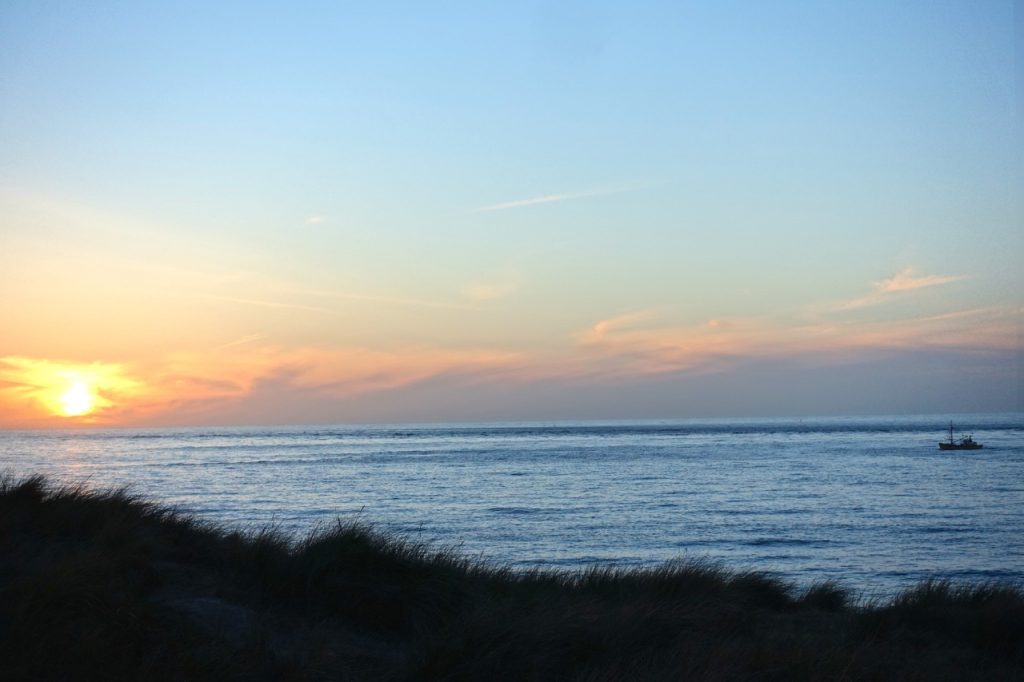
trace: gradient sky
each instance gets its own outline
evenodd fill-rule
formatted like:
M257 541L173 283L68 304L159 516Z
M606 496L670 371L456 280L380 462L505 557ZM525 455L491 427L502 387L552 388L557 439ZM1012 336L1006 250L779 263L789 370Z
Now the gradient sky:
M1021 2L670 2L456 3L62 2L6 0L0 8L0 427L735 416L1023 410L1024 240L1021 116Z

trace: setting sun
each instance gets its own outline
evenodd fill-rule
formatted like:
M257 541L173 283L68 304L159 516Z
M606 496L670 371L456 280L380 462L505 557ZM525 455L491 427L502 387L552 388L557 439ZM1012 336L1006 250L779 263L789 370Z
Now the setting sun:
M0 408L13 423L29 428L66 425L70 419L73 423L92 424L108 423L127 409L139 409L139 401L144 395L144 383L127 373L120 364L98 362L84 363L60 360L9 356L0 358Z
M95 405L96 401L96 397L84 381L79 380L71 384L60 396L60 402L62 414L66 416L79 416L89 413Z

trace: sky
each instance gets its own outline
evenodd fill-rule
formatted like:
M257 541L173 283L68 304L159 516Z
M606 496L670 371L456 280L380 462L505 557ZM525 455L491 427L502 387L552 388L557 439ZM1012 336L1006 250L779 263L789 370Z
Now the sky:
M372 2L71 2L6 0L0 7L0 428L658 418L1018 411L1024 409L1024 223L1021 131L1024 6L1021 2Z

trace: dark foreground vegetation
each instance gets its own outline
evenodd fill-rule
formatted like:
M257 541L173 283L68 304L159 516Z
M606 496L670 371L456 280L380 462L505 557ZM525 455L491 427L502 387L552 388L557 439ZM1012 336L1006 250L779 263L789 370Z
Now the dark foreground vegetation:
M491 567L346 522L296 542L272 530L250 533L229 532L124 493L52 488L40 478L0 482L0 680L158 679L179 680L862 680L1024 680L1024 594L1017 588L991 585L962 587L928 581L888 602L857 603L840 587L825 582L801 591L761 574L732 572L702 563L671 564L652 570L591 570L573 573L523 572Z

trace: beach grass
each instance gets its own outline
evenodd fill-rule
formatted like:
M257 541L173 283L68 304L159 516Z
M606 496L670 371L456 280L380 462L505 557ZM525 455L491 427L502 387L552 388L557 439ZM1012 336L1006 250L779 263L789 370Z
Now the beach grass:
M363 524L342 521L298 539L271 528L246 531L227 529L147 501L125 490L106 491L53 486L40 477L0 481L0 680L590 680L1024 680L1024 593L1019 586L928 581L887 600L865 600L833 581L801 588L762 573L733 571L704 561L681 561L646 569L597 568L575 571L514 570L469 559L452 550L411 541Z

